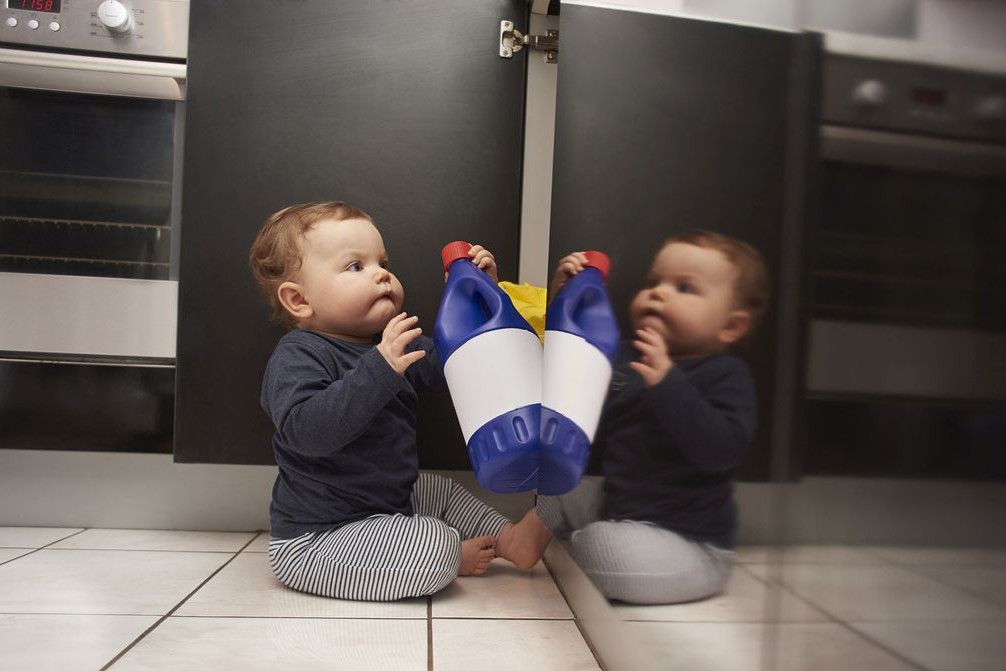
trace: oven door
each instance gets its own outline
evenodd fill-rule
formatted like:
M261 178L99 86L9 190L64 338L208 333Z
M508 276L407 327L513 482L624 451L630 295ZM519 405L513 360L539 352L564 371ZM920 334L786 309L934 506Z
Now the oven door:
M823 170L822 201L813 262L812 317L808 386L810 391L888 394L916 397L1006 400L1006 146L970 143L840 127L824 127L822 137Z
M177 293L177 261L186 65L0 49L0 256L0 448L98 451L171 452L172 440Z
M5 325L0 331L0 355L4 358L169 365L174 361L177 300L177 254L185 65L0 49L0 202L0 311Z
M828 126L822 132L821 206L814 231L810 233L812 277L807 375L808 446L806 472L818 475L889 476L980 479L1006 478L1006 320L1006 146Z

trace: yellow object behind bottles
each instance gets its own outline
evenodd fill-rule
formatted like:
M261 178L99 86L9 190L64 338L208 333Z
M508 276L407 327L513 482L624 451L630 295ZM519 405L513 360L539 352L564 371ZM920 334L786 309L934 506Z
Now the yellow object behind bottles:
M503 281L498 285L509 297L517 310L534 329L542 340L544 336L547 288L532 285L528 283L519 284Z

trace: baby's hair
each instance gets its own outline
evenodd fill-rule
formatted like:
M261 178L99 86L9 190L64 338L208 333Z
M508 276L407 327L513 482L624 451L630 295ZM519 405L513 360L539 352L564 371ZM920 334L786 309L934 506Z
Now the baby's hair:
M767 270L761 253L750 244L722 234L704 230L691 230L673 236L665 240L664 246L673 243L685 243L722 252L738 272L734 287L734 299L737 307L748 312L751 316L751 327L748 331L747 336L754 331L768 305L770 290Z
M251 247L249 258L250 268L256 284L271 310L271 319L291 329L297 325L279 301L278 289L281 284L295 276L302 263L301 242L309 230L322 220L340 221L354 219L363 219L372 222L372 218L360 209L341 201L330 201L298 204L284 208L270 215L262 225Z

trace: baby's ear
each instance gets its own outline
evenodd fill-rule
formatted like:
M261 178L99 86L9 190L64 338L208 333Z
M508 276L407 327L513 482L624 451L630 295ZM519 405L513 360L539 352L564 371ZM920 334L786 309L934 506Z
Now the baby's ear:
M735 343L742 339L750 330L752 323L752 318L750 312L743 310L734 310L729 315L719 334L719 341L725 346Z
M288 281L282 283L277 290L278 299L281 305L297 320L302 320L310 317L313 313L313 309L308 302L300 284Z

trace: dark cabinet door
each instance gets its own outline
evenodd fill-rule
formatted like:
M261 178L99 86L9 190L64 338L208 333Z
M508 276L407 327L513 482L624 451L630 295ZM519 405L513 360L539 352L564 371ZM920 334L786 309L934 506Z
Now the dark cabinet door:
M765 256L774 286L772 307L750 343L739 353L751 362L757 381L761 406L758 438L740 474L743 479L765 479L791 467L791 447L797 430L804 293L798 282L802 260L800 235L814 151L818 40L816 36L689 19L570 4L562 7L550 242L550 268L566 253L582 249L604 249L613 259L608 287L625 335L629 334L627 305L644 280L655 252L667 236L689 229L711 229L753 243Z
M272 211L297 202L341 199L370 213L383 234L394 270L406 288L406 311L419 315L425 332L431 334L443 282L439 248L455 238L482 243L496 253L502 278L517 276L525 58L505 59L498 57L499 21L509 19L525 32L528 8L522 0L332 1L233 3L209 0L192 3L191 14L181 245L175 456L179 462L272 463L271 426L259 405L261 377L266 360L282 331L267 322L267 310L254 288L245 259L259 225ZM419 436L421 466L431 468L468 468L464 444L448 395L424 399Z

